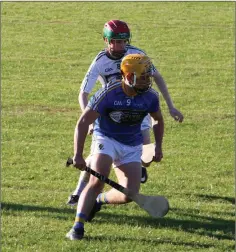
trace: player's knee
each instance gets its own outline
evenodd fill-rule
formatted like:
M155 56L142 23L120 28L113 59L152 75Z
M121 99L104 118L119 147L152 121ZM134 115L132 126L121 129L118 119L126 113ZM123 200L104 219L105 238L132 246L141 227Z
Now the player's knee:
M123 197L123 201L124 203L128 203L132 201L132 200L125 195Z
M94 177L92 177L92 179L91 177L89 181L89 185L96 193L100 193L102 190L104 186L104 183L102 182L98 179Z

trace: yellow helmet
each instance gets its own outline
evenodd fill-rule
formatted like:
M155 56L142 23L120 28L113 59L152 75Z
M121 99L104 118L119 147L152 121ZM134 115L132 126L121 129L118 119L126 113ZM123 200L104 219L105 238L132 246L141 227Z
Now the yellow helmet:
M151 87L152 83L151 78L153 74L153 70L152 72L153 67L150 59L148 56L139 54L130 54L126 56L122 59L121 66L121 73L123 78L123 82L122 83L124 89L126 85L130 87L131 87L134 91L132 95L134 95L142 93L146 91ZM127 89L124 90L127 91Z

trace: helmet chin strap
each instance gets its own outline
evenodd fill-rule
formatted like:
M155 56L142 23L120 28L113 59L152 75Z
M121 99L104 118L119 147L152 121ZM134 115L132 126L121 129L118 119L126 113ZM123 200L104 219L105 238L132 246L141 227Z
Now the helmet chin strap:
M147 91L151 88L151 86L150 84L147 88L143 89L139 89L135 87L137 78L135 71L133 74L133 83L130 83L130 82L127 77L126 75L125 80L125 84L132 88L135 92L137 94L141 94Z
M135 71L133 74L132 72L133 78L133 83L130 82L130 79L129 81L126 75L125 79L125 82L129 87L134 88L136 84L136 79L137 79Z

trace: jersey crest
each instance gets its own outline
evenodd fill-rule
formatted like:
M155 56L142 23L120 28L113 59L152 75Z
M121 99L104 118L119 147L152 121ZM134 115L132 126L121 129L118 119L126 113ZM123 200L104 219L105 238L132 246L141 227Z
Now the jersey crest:
M108 110L108 115L110 119L114 122L118 124L123 124L132 126L133 125L140 124L145 116L147 115L147 113L146 111L134 110L122 109L124 110L114 111L109 112Z

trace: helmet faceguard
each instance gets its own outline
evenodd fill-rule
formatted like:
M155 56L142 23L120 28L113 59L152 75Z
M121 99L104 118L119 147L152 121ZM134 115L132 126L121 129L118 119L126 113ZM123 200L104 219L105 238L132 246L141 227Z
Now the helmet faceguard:
M124 91L127 91L126 85L127 86L133 90L133 95L141 94L142 93L147 91L151 88L152 84L153 68L151 61L148 56L144 55L136 54L131 54L124 57L121 63L121 71L123 78L123 84Z
M128 26L125 22L118 20L110 20L109 22L105 23L103 31L103 39L107 42L108 46L109 53L114 57L116 58L123 57L124 54L126 50L126 44L129 44L131 39L131 34Z

